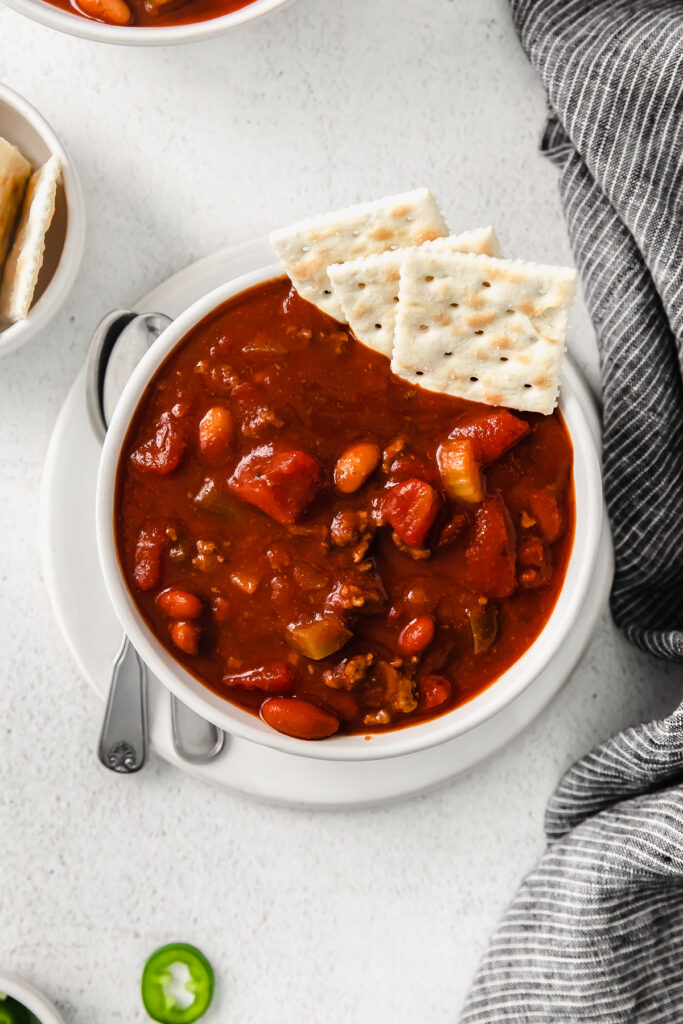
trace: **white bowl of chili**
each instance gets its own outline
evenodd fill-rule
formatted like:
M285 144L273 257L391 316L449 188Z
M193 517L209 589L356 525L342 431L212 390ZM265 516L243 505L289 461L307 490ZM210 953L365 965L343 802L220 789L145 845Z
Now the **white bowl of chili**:
M158 403L168 384L153 379L185 351L192 360L192 339L219 322L223 305L234 299L231 309L245 301L248 292L282 274L280 266L271 266L228 283L200 300L175 320L148 351L132 375L113 416L105 442L98 480L96 510L98 545L105 582L120 622L152 672L183 702L227 732L289 753L328 760L368 760L399 756L441 744L468 731L506 709L552 661L575 622L590 587L603 521L603 507L599 461L591 423L594 414L586 388L571 363L565 367L559 408L573 449L574 533L568 521L566 571L552 596L548 613L536 635L500 673L472 695L461 693L461 702L439 714L402 727L400 714L386 731L372 731L372 725L353 733L339 733L317 743L278 732L254 714L201 683L202 655L193 672L185 666L193 660L186 649L185 665L171 652L168 640L161 641L150 624L157 606L150 596L144 608L129 579L131 559L136 558L140 539L129 547L117 537L117 519L129 521L119 504L120 489L124 489L134 430L148 400ZM165 515L173 545L178 513L166 506L162 496L157 503L151 491L141 498L144 517ZM253 582L243 571L236 581L238 592L249 592ZM196 586L201 577L201 552L189 573ZM207 334L202 343L207 354L223 330L218 325L213 339ZM343 705L345 691L330 690L330 703ZM174 416L183 416L183 397L174 396ZM532 615L532 598L513 621L522 623L524 615ZM295 574L306 564L290 565L281 575ZM196 610L187 607L185 626L192 624ZM504 625L509 614L501 600L500 620ZM565 665L557 664L558 677L566 675ZM260 353L273 363L267 347ZM535 423L549 422L550 418L536 418ZM259 344L263 331L253 334ZM543 460L543 450L533 458ZM185 559L181 543L179 558ZM522 478L523 460L518 466Z
M169 45L196 41L224 34L289 4L292 0L201 0L202 16L193 21L189 12L196 0L184 0L184 4L173 3L167 15L154 16L144 14L145 5L140 4L140 13L146 24L115 23L102 17L90 16L84 12L92 6L111 11L111 18L125 18L124 2L134 19L137 0L75 0L66 0L62 3L45 0L6 0L7 5L23 15L58 31L99 42L136 46Z

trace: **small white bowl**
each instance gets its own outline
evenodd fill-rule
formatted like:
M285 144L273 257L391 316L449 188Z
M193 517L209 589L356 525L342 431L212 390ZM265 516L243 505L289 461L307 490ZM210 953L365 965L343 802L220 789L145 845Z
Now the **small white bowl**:
M64 1024L64 1020L52 1003L50 1003L42 993L34 987L13 974L0 971L0 992L11 997L21 1004L42 1024Z
M226 33L288 4L294 0L256 0L247 7L219 17L189 24L155 28L116 26L92 20L77 14L65 11L43 0L4 0L7 5L29 18L59 31L95 41L125 45L169 45L195 41Z
M55 213L46 237L45 254L33 302L27 318L5 327L0 324L0 355L8 354L33 337L52 320L73 286L82 258L85 239L85 206L79 181L74 167L62 143L44 119L26 100L9 88L0 83L0 135L18 148L36 169L54 154L60 154L62 161L62 179L57 190Z
M284 273L278 264L243 276L222 286L192 305L165 330L137 365L117 405L105 439L97 483L96 506L97 543L104 580L116 614L131 641L153 673L184 703L226 732L289 753L328 760L369 760L403 755L444 743L492 718L515 699L551 661L573 627L591 584L603 522L603 505L599 459L589 422L578 395L581 386L576 371L569 364L563 376L560 407L573 444L576 516L575 537L563 586L553 611L540 635L521 657L480 695L439 717L397 730L373 735L369 741L361 735L341 735L317 742L305 741L283 735L203 686L161 645L139 614L122 574L117 555L113 526L116 472L122 447L132 418L149 381L170 352L198 322L231 297L252 286Z

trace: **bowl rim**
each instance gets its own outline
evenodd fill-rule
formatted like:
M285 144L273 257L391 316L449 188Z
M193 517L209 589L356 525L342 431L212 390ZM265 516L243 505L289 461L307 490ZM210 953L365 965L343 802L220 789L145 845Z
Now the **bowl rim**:
M189 673L157 640L138 611L120 568L113 531L113 511L116 475L120 452L132 417L147 384L166 357L196 324L227 300L250 287L283 274L282 265L275 263L230 280L193 303L160 335L136 367L119 400L106 435L98 473L95 510L98 553L106 587L117 617L147 666L173 694L198 713L229 733L288 753L329 760L370 760L403 755L441 744L472 729L507 708L548 665L573 626L591 582L602 529L603 505L600 467L596 444L589 420L594 413L583 408L588 392L575 368L566 361L560 405L573 445L576 518L574 537L565 579L552 612L539 636L516 662L473 699L438 717L410 726L374 735L369 743L363 735L339 735L318 743L296 739L272 730L256 717L216 695Z
M53 319L73 287L81 264L85 245L86 229L86 215L84 198L78 174L66 149L58 136L45 119L31 103L14 90L0 82L0 100L13 108L34 130L41 138L51 154L58 154L62 161L62 178L66 204L67 222L64 242L58 264L44 292L30 309L27 318L16 322L0 331L0 356L7 355L29 341Z
M0 991L20 1003L37 1018L40 1024L64 1024L63 1019L53 1004L34 986L12 972L6 972L0 969Z
M222 34L246 24L294 1L292 0L253 0L248 6L213 19L181 25L158 27L136 27L116 26L98 22L54 6L46 0L5 0L7 6L32 20L67 34L99 42L121 45L143 46L168 45L192 42Z

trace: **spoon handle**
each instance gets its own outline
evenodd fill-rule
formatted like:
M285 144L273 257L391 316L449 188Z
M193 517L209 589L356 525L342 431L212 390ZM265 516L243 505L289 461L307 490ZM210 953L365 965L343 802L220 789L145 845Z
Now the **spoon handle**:
M225 738L224 732L185 705L171 694L171 711L173 742L177 754L187 762L198 764L206 763L218 755L224 746Z
M146 672L144 664L125 635L113 665L111 684L98 749L99 760L107 769L120 773L133 773L142 768L147 760L147 721Z

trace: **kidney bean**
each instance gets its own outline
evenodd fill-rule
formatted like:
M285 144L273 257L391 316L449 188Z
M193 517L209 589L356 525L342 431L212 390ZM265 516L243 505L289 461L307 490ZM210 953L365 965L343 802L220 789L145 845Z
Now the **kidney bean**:
M359 442L346 449L337 462L334 473L335 485L340 492L347 494L357 491L376 469L381 459L381 452L379 447L371 442Z
M155 588L161 583L162 567L162 559L165 543L165 536L158 527L144 528L139 533L135 551L133 577L138 587L142 590L150 590Z
M398 639L398 651L405 656L417 655L426 649L434 639L435 631L435 625L433 617L428 615L421 615L411 620L402 630Z
M229 673L224 674L223 679L224 685L232 687L236 686L249 690L260 690L274 695L285 696L294 692L297 677L295 671L291 665L285 662L272 661L246 672L233 674Z
M198 618L202 613L203 608L202 601L193 593L176 588L168 588L157 596L156 603L160 610L169 617L176 620L189 620Z
M207 411L200 421L198 429L200 451L205 455L214 457L223 453L231 443L233 435L233 419L229 410L222 406L214 406Z
M308 740L325 739L339 730L339 721L336 716L312 703L291 696L290 698L270 698L261 705L260 712L263 721L271 727L280 732L293 737Z
M342 721L349 721L357 717L359 710L358 702L352 694L344 690L332 690L321 698L326 707L338 717Z
M232 612L230 603L223 596L216 596L212 603L212 609L213 615L217 622L222 623L226 623L231 620Z
M198 650L201 633L201 628L196 622L182 621L174 621L171 626L170 633L173 642L179 649L188 654L193 655L197 654Z
M430 675L421 681L420 686L420 702L422 707L428 709L440 706L450 698L451 694L451 685L448 679L439 675Z

